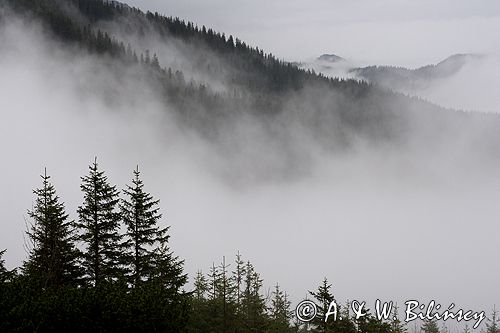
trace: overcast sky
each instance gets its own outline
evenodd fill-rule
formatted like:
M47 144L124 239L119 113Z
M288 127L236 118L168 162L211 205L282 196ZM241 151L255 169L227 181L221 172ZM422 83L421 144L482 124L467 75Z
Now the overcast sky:
M215 0L211 1L193 0L174 1L154 0L128 0L129 4L145 10L157 11L168 16L177 16L195 23L212 27L227 34L233 34L250 43L287 60L304 60L325 53L334 53L362 63L418 66L439 61L453 53L500 53L500 38L496 31L500 31L500 0L421 0L417 1L403 0L237 0Z

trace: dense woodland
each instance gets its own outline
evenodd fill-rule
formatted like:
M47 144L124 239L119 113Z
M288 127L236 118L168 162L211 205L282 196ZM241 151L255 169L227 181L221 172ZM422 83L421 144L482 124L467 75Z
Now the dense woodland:
M462 131L473 121L484 123L483 137L480 142L484 147L491 145L492 139L497 140L497 129L500 124L500 117L485 114L481 115L444 109L422 100L391 92L362 81L329 78L309 70L300 69L291 63L283 61L257 47L252 47L235 37L218 32L204 26L200 27L191 22L150 12L144 13L138 9L117 3L98 0L1 0L17 13L42 24L48 34L55 37L62 47L71 46L107 60L120 77L126 68L140 68L142 75L138 80L147 81L177 113L179 119L210 140L218 140L220 126L226 126L243 114L250 115L266 123L284 115L292 114L295 121L312 132L319 145L332 149L343 149L349 146L353 135L367 140L373 144L386 143L406 143L416 132L420 139L428 137L438 138L443 130ZM121 40L113 35L113 31L105 28L110 21L114 23L126 34L135 34L139 36L158 35L165 42L176 41L190 47L191 66L193 70L221 80L228 89L221 91L213 88L209 82L200 82L186 75L183 68L161 67L161 63L168 62L147 50L134 49L126 40Z
M132 173L131 183L121 191L109 183L107 176L95 160L89 167L88 174L81 177L82 201L76 212L76 221L70 218L46 171L41 177L41 185L33 191L35 199L33 207L28 212L26 236L27 258L19 269L7 270L2 257L6 250L0 251L0 332L47 332L62 331L85 332L329 332L356 333L409 333L407 325L400 317L397 306L393 308L393 320L379 320L367 309L363 317L356 319L348 303L338 309L343 320L324 320L330 304L335 299L331 285L326 278L310 293L310 299L317 303L318 315L313 321L305 324L296 319L289 294L277 284L266 292L263 279L250 261L245 261L241 254L237 253L234 262L227 262L224 256L219 264L212 264L207 274L198 271L188 289L188 277L183 270L183 261L170 250L168 228L164 226L159 201L146 191L138 167ZM499 333L499 319L495 309L486 327L486 333ZM423 323L422 333L446 333L433 321ZM467 326L464 333L471 332Z
M323 322L326 307L334 298L331 284L325 279L317 286L312 282L310 296L318 305L319 316L306 326L295 319L290 295L277 284L269 292L254 265L239 254L232 260L221 259L219 264L213 264L205 271L189 278L184 271L183 262L169 247L169 234L157 200L146 191L138 168L133 171L130 185L121 191L111 184L95 160L81 179L82 200L77 212L67 212L47 173L42 174L40 186L34 190L35 204L28 212L26 235L27 258L18 269L7 269L2 258L6 250L0 252L0 332L44 332L53 331L98 332L311 332L401 333L410 330L402 321L380 321L370 314L357 321L353 319L347 307L340 308L347 320ZM0 0L0 23L11 12L38 23L63 47L70 47L99 57L119 72L125 68L140 68L139 75L157 89L169 105L174 105L180 119L210 139L217 139L217 126L244 113L268 119L293 111L306 126L311 126L320 143L334 147L348 145L348 131L352 130L373 140L405 140L409 127L418 126L427 134L441 131L451 117L461 126L474 117L488 124L490 130L485 130L485 143L496 137L500 120L494 116L478 116L443 109L424 101L389 92L364 82L328 78L310 71L302 70L238 39L179 19L148 12L117 3L99 0ZM225 79L230 91L217 91L208 85L186 77L181 68L163 67L157 55L147 50L138 50L101 28L99 22L120 21L124 29L145 34L153 31L166 40L173 39L215 53L230 70ZM215 75L221 69L208 60L196 65ZM487 333L500 333L495 311L487 327ZM304 92L315 91L323 102L315 103L301 97ZM424 333L437 333L441 330L434 321L421 327Z

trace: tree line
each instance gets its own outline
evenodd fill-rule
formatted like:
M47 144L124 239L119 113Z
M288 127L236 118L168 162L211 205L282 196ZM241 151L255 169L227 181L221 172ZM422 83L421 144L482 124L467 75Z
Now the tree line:
M210 141L221 140L220 132L217 127L237 120L242 113L260 117L274 117L289 112L308 128L312 127L320 144L329 149L343 149L349 146L352 133L357 133L375 143L392 142L405 142L419 123L425 124L422 130L431 133L442 133L443 126L448 127L456 119L467 120L468 115L443 109L417 98L412 98L387 91L363 81L330 78L279 59L257 47L252 47L235 37L176 18L139 10L113 2L100 0L4 0L16 14L40 21L47 32L63 46L70 45L71 49L94 54L119 78L128 74L137 76L137 82L145 82L160 95L165 104L165 109L172 110L184 124L196 130ZM148 50L137 50L122 40L103 30L104 23L114 22L125 32L146 37L152 33L166 43L173 40L189 46L193 70L224 84L229 89L217 90L207 82L201 82L189 77L179 68L161 65L162 60L174 67L176 63L161 58ZM127 71L131 68L141 70Z
M105 173L99 167L96 159L89 167L89 173L81 179L82 203L78 208L78 221L70 220L64 204L60 199L46 172L42 176L42 185L33 191L35 198L34 206L29 210L26 233L28 256L20 268L10 272L6 270L2 261L0 272L2 277L0 331L47 331L69 327L83 331L137 331L177 331L185 326L188 309L188 294L182 290L187 281L187 276L183 271L183 262L170 251L168 244L168 227L160 227L159 201L146 192L138 168L133 171L133 179L120 194L116 187L110 184Z
M317 317L309 323L300 322L295 316L290 295L278 284L266 292L262 278L253 265L238 252L232 265L223 257L221 263L212 265L207 274L197 271L187 292L188 275L184 272L184 262L169 249L169 228L159 225L162 218L158 200L145 190L139 168L134 169L131 183L120 191L108 181L106 173L100 169L96 159L89 167L88 174L82 177L80 187L83 199L77 210L78 220L71 220L46 171L41 175L41 186L34 190L35 201L28 213L26 236L27 258L18 269L8 270L3 259L4 251L0 251L0 332L42 332L71 330L77 332L237 332L241 333L260 332L288 333L311 332L367 333L407 333L409 328L399 318L397 306L393 308L392 319L377 319L367 308L359 319L350 313L350 305L340 306L339 313L343 320L324 320L331 302L336 300L331 290L332 285L325 279L309 296L317 305ZM495 309L486 326L486 333L499 333L497 313ZM446 333L433 321L423 323L422 333Z

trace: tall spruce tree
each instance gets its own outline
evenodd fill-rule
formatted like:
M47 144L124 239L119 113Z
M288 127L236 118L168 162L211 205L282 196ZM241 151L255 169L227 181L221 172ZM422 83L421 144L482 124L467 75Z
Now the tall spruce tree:
M33 221L26 232L31 243L31 247L28 259L24 264L25 273L41 288L57 287L68 285L76 284L81 276L81 270L78 263L79 253L75 245L76 235L74 227L74 222L68 220L68 214L66 214L64 204L60 202L54 187L49 181L50 177L46 171L41 175L42 181L42 187L33 191L36 196L35 204L32 210L28 211L28 215Z
M120 207L123 221L126 226L126 239L125 243L127 262L130 269L131 282L135 287L152 276L154 268L155 252L159 250L154 247L161 242L165 242L168 237L167 232L168 228L159 228L158 223L162 216L159 212L159 200L154 200L151 194L145 192L143 183L140 177L140 172L138 167L133 171L134 177L132 180L132 185L128 185L123 192L125 197L121 201Z
M329 309L330 304L335 300L333 295L330 291L332 285L328 281L326 277L322 280L322 283L315 292L310 292L310 295L316 299L318 308L317 307L318 312L312 323L315 327L312 332L320 332L324 333L333 331L333 319L325 320L326 315Z
M85 243L85 249L83 255L83 265L86 271L86 277L89 282L95 286L97 286L105 282L115 281L123 276L122 237L119 232L121 215L118 210L118 192L115 186L110 185L104 171L99 170L96 157L93 164L89 166L89 174L81 178L82 182L81 187L84 197L83 204L78 208L79 220L78 225L81 231L80 239Z
M183 272L183 262L173 255L168 246L169 237L168 232L169 227L160 228L159 222L162 217L159 211L159 200L155 200L152 195L144 191L144 185L140 177L140 172L138 167L133 172L134 176L132 182L123 192L125 197L121 201L121 214L127 229L125 244L127 265L130 269L130 277L133 285L137 286L146 281L153 280L177 293L187 281L187 276Z

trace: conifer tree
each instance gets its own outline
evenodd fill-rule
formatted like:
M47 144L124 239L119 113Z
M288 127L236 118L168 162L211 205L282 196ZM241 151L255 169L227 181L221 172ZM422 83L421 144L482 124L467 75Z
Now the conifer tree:
M205 332L211 330L208 323L210 319L208 315L206 294L207 294L209 288L207 279L200 269L196 274L193 281L194 289L192 293L191 304L191 308L188 325L187 332Z
M184 273L184 261L179 259L170 249L168 245L168 236L161 239L159 245L154 254L153 261L154 264L151 278L151 282L155 283L163 289L168 291L171 295L179 296L183 297L182 287L187 283L188 278L186 273Z
M232 290L233 293L232 298L235 304L235 325L237 329L243 325L242 320L242 316L241 309L243 290L242 291L244 279L246 273L245 270L245 264L239 251L236 255L235 264L235 268L233 272L231 278L233 287Z
M220 286L221 284L219 267L213 262L208 274L207 295L207 306L208 304L207 310L208 324L210 328L215 331L220 331L222 327L222 321L220 307Z
M138 166L134 172L134 177L131 184L124 191L125 198L121 200L121 211L123 220L127 228L124 246L126 251L126 261L131 270L131 282L135 287L146 281L151 281L157 283L163 288L178 293L187 281L187 276L183 271L183 261L173 254L168 245L169 237L168 233L169 227L160 227L159 222L162 217L159 211L159 200L155 200L152 195L144 191L144 185L140 177L140 172Z
M392 332L395 333L406 333L407 331L406 323L401 321L399 318L399 309L397 304L396 303L393 307L392 318L391 324Z
M266 311L266 303L261 291L263 281L255 270L252 264L248 261L245 270L246 274L244 283L245 287L242 300L242 313L244 325L247 330L251 332L254 331L259 332L263 331L267 322Z
M33 191L36 196L35 204L32 210L28 211L28 215L33 221L26 232L32 245L27 261L24 264L25 273L41 288L57 287L68 285L76 284L81 276L81 271L78 264L79 252L75 245L76 235L74 227L74 222L68 220L68 214L66 214L64 204L60 202L53 185L49 182L50 178L45 171L41 176L42 180L42 187Z
M5 249L1 251L0 252L0 274L2 274L6 272L5 264L5 260L3 258L4 253L5 255L6 249Z
M227 270L230 265L226 265L225 258L224 256L223 260L220 266L221 270L220 279L220 291L219 293L221 298L222 308L222 331L223 333L227 332L229 324L228 322L230 317L229 313L231 310L231 292L232 286L231 281L228 277L228 272Z
M325 277L322 283L315 292L310 292L310 295L314 297L317 302L317 310L318 312L315 319L311 322L316 326L313 332L320 332L324 333L328 332L332 332L332 323L335 322L331 319L326 321L325 320L326 315L329 309L330 304L334 301L334 295L330 292L331 286L326 277Z
M0 283L3 283L9 279L10 272L6 269L5 265L5 261L3 258L4 253L5 255L6 250L2 250L4 251L0 251Z
M488 318L488 322L486 324L486 333L500 333L500 330L499 325L500 319L498 316L498 312L496 309L496 307L494 307L490 318Z
M421 328L421 331L424 333L440 333L439 327L438 326L435 320L426 320L423 324Z
M159 212L159 200L154 200L151 194L144 191L144 186L140 176L139 168L133 171L134 177L131 184L123 192L125 197L121 201L120 207L123 221L127 229L125 236L125 244L127 263L131 271L131 281L134 286L138 286L142 282L154 275L155 264L155 260L160 249L156 247L162 244L166 244L168 237L167 233L168 228L160 228L158 224L162 216Z
M234 331L233 328L239 326L235 317L236 309L234 298L234 290L233 279L228 274L229 265L225 263L225 258L224 256L219 266L212 265L209 275L209 299L211 323L212 328L217 329L217 331L224 332Z
M366 309L366 315L362 317L362 319L358 321L358 328L357 332L362 333L370 333L374 332L383 333L392 333L391 324L370 314L368 309Z
M342 318L350 319L351 317L351 302L348 300L346 300L344 306L342 308L341 314Z
M194 289L193 294L196 300L201 301L205 299L206 294L208 290L208 282L205 276L202 272L201 270L198 270L194 279L193 286L194 284Z
M151 65L154 69L159 70L160 68L159 60L157 55L155 54L154 54L152 59L151 61Z
M218 293L220 281L219 278L219 270L218 266L215 266L215 262L214 264L213 262L208 275L209 281L209 288L208 293L209 299L213 301L217 299L219 295Z
M84 197L83 204L78 208L79 220L78 225L81 231L80 239L84 242L85 247L83 255L83 263L86 273L86 279L96 287L104 282L110 282L121 278L123 274L122 238L119 232L121 218L118 209L118 192L115 186L110 185L104 171L99 170L96 158L94 163L89 166L89 174L81 178L82 182L81 187Z
M340 316L337 321L334 322L333 325L334 332L351 333L355 333L357 332L356 327L353 320L351 318L351 304L349 300L348 299L342 307L341 307L339 312ZM341 317L342 319L339 318Z
M275 288L272 294L271 306L270 311L270 318L271 322L270 327L270 332L274 332L281 333L290 332L291 328L290 329L291 312L290 308L291 304L286 293L281 290L279 284L276 284Z

